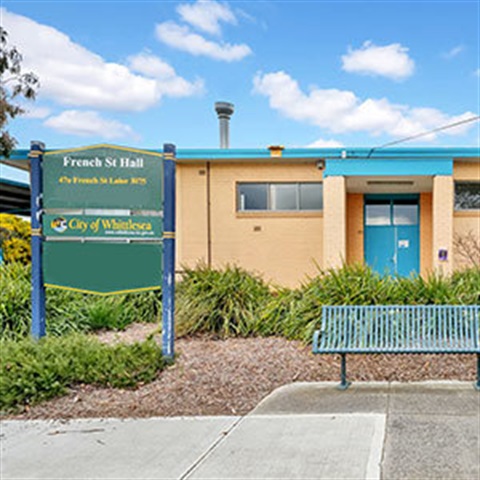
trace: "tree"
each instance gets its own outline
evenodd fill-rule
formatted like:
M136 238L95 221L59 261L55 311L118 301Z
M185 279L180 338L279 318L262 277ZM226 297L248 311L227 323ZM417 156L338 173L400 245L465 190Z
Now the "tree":
M469 232L461 234L455 234L453 240L453 246L459 261L468 267L480 267L480 235L471 230Z
M8 45L8 32L2 27L0 27L0 156L8 157L17 142L15 138L6 130L7 124L18 115L24 114L24 109L13 101L17 97L22 97L31 100L35 99L39 81L38 77L31 72L26 73L22 73L21 65L23 58L20 52L14 47Z

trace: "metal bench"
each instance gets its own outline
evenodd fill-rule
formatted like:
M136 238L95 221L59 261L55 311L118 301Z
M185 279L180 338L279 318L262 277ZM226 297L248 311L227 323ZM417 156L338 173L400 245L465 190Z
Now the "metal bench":
M475 387L480 391L480 306L402 306L393 305L389 306L327 306L322 308L322 322L320 330L315 331L313 338L313 354L341 354L341 378L340 389L346 389L351 383L347 381L346 362L346 355L374 353L395 354L477 354L477 375Z

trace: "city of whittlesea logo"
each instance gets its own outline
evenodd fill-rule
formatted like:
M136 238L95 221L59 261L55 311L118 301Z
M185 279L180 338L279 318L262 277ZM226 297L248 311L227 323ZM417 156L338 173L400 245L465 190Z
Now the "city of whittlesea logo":
M56 217L58 218L53 219L51 223L51 228L55 231L59 233L62 233L66 231L68 227L67 226L67 221L65 218L61 217Z

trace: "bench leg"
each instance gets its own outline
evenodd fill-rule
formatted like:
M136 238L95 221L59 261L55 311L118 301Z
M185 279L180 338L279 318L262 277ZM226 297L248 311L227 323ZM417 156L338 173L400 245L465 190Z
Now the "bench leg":
M336 387L340 390L346 390L350 385L352 383L347 381L346 362L346 354L341 354L341 383Z
M480 391L480 354L477 354L477 377L475 386L476 390Z

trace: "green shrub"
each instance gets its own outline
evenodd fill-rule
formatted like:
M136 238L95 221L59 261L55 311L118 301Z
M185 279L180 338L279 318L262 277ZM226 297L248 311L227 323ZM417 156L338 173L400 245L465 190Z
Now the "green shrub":
M189 334L208 333L222 337L235 336L246 336L253 334L257 316L270 296L269 286L259 277L235 266L228 266L221 270L215 270L202 265L194 269L185 269L182 281L177 284L176 307L176 329L178 337Z
M22 405L33 404L63 394L68 387L81 383L115 387L134 387L140 382L150 382L164 366L160 347L152 340L131 345L119 344L113 346L102 344L95 339L82 334L73 334L62 337L48 337L36 342L28 339L16 340L0 340L0 348L2 352L0 359L0 409L7 411Z
M155 322L160 323L162 316L162 295L161 290L156 290L152 291L139 293L133 293L122 296L122 303L125 308L125 315L128 315L129 320L133 318L135 322Z
M30 240L31 232L30 223L15 215L2 213L0 216L0 248L3 252L3 258L6 263L11 262L29 263L31 259L31 251Z
M67 334L73 332L86 332L101 329L123 329L132 322L159 322L161 311L161 294L156 291L107 297L83 294L66 290L52 289L46 289L46 303L47 333L56 336ZM30 266L13 262L8 264L0 265L0 338L11 337L20 337L28 335L30 329L31 309L30 290L31 292Z
M413 276L408 278L385 276L380 275L367 266L361 265L348 265L340 269L321 272L296 290L283 290L274 295L262 311L256 329L260 335L279 335L291 339L297 339L309 343L315 330L321 327L322 305L396 305L466 304L473 305L478 304L480 300L480 269L474 269L457 272L450 277L444 277L433 274L424 279L418 276Z
M432 274L426 278L415 276L404 278L382 276L365 265L358 264L345 266L337 270L321 271L297 289L279 289L274 291L259 277L237 267L228 266L220 271L202 265L194 269L186 269L182 280L177 284L176 305L176 331L178 336L197 334L212 334L220 337L258 335L277 335L308 342L319 324L323 305L367 305L400 304L422 305L437 304L480 304L480 268L456 272L450 278ZM121 329L133 322L161 322L161 292L153 292L105 297L87 295L61 290L47 290L47 332L51 335L64 335L70 332L86 332L101 329ZM28 266L12 263L0 267L0 337L28 335L30 326L30 272Z
M31 310L31 300L30 267L19 263L13 262L14 263L0 265L0 337L7 335L15 335L24 336L28 334L30 328Z
M480 267L474 267L466 270L455 272L451 278L451 286L456 303L463 304L476 305L480 304Z

